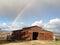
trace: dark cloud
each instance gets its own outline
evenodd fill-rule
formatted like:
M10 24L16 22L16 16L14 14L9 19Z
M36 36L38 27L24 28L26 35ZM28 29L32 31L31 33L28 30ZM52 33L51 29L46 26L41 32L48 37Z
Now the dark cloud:
M0 19L3 20L6 18L8 19L6 20L12 20L12 22L15 18L21 11L27 1L28 0L23 1L25 0L0 0Z

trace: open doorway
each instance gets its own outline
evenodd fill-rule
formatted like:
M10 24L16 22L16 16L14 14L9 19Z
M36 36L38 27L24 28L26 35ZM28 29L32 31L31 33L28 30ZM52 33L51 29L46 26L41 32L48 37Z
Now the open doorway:
M33 32L33 37L32 35L33 40L37 40L38 34L38 32Z

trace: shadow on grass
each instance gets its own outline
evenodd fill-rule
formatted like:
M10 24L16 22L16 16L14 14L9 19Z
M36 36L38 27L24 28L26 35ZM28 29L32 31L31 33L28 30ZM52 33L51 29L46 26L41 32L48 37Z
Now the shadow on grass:
M0 44L6 44L11 42L4 40L0 40Z
M32 40L25 41L27 40L22 40L16 41L12 41L0 40L0 45L4 44L15 43L19 43L26 42L30 42Z
M25 40L13 41L10 42L5 40L0 40L0 45L12 43L21 43L33 41L34 40ZM56 41L48 41L48 42L59 43L60 41L60 40ZM46 40L43 42L47 42ZM41 41L41 40L40 39L40 41Z

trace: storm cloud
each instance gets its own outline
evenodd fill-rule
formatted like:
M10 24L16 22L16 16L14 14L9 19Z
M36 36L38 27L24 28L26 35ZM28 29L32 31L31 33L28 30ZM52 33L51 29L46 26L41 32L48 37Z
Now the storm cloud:
M48 28L52 30L53 27L53 30L55 29L56 31L60 29L60 27L59 27L60 25L59 24L60 24L60 22L59 23L57 23L59 21L55 22L55 20L60 20L60 19L59 19L60 18L59 15L60 15L60 0L0 0L0 26L2 29L5 28L5 25L6 27L11 27L12 29L11 24L15 19L19 15L22 15L18 17L18 19L17 19L17 23L13 24L13 28L16 28L17 27L17 28L21 26L19 26L20 24L19 23L23 22L24 24L26 24L26 25L30 23L31 24L32 23L32 25L38 25L43 27L43 25L46 25L44 27ZM25 9L22 14L19 13L22 11L28 3L31 3L28 5L28 8ZM43 19L45 19L45 22L46 20L50 20L47 22L47 24L43 24ZM56 14L58 17L56 17ZM39 21L39 20L42 20L42 21ZM52 21L51 19L53 19ZM7 23L9 23L8 25ZM51 18L54 17L54 18ZM57 18L57 19L54 19ZM59 17L59 18L58 17ZM34 22L35 21L35 22ZM19 23L18 22L19 22ZM34 22L34 23L33 23ZM18 24L17 24L18 23ZM57 23L57 24L56 23ZM15 25L16 24L16 25ZM40 25L39 24L40 24ZM42 25L43 24L43 25ZM6 29L7 29L7 28Z
M31 2L33 1L32 5L30 7L28 7L28 9L26 9L24 12L22 18L27 19L25 17L32 17L32 18L35 17L36 18L36 16L38 17L42 17L44 15L40 13L47 12L46 10L51 9L52 8L52 10L55 10L55 11L60 9L60 5L59 5L60 4L60 0L31 0ZM16 17L21 12L22 9L25 6L25 4L27 4L29 2L29 0L0 0L0 20L6 20L6 21L9 19L10 20L13 21ZM36 15L35 14L36 14ZM40 15L41 14L41 15Z

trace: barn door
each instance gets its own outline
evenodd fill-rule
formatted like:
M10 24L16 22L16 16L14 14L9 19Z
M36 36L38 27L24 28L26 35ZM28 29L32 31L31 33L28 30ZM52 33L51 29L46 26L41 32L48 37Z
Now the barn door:
M33 37L32 35L33 40L37 40L38 34L38 32L33 32Z

